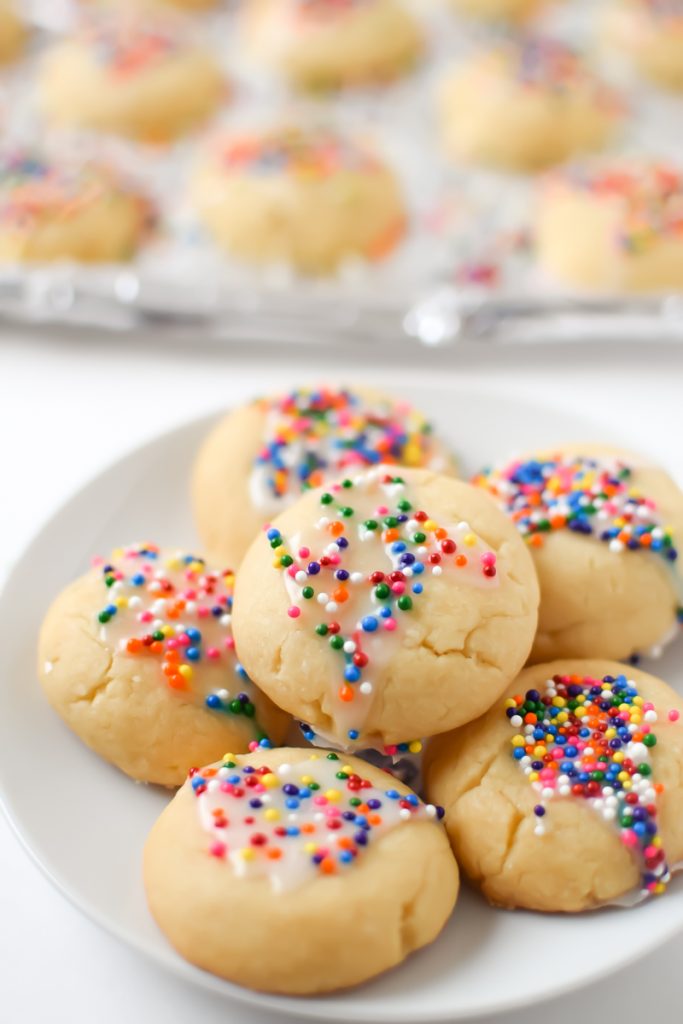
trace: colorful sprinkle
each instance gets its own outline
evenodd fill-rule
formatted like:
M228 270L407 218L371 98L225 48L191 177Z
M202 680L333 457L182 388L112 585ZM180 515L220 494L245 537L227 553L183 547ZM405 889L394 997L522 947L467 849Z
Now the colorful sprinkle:
M559 797L583 799L606 820L618 828L622 841L642 862L642 891L644 895L663 893L671 877L658 828L656 798L664 789L652 776L651 751L658 741L652 727L658 718L654 705L639 695L637 685L622 675L597 678L559 675L547 681L543 694L534 688L505 702L506 714L516 732L511 741L512 755L542 800L535 808L537 835L544 835L549 800Z

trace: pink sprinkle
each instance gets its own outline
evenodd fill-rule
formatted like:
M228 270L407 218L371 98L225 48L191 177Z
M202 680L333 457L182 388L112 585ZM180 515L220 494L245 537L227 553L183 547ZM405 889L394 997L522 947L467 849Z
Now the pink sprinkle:
M647 859L656 857L660 853L660 849L654 846L650 845L650 846L646 847L644 851L644 855Z
M289 617L295 619L299 617L301 613L299 608L296 606L289 606L288 613Z
M385 748L385 753L390 756L393 756L398 753L398 747L395 745L387 745Z
M296 576L297 571L299 571L297 567L294 564L288 568L287 570L288 576L289 574L292 579Z
M206 653L207 658L212 659L216 659L220 657L220 653L219 649L214 647L209 647L211 648L207 648Z
M229 650L233 650L235 646L235 642L233 636L229 636L224 639L224 645L225 649Z
M635 832L631 829L627 829L622 832L621 837L622 842L626 845L630 847L635 847L638 843L638 838Z
M168 639L166 643L167 649L172 650L177 649L179 645L177 639L172 637Z
M398 581L393 584L391 588L393 593L398 594L403 594L406 588L404 582Z
M220 789L222 792L229 793L232 791L233 787L229 782L223 781L220 785Z
M104 564L104 559L100 556L94 556L91 561L91 565L94 567Z
M380 515L387 515L389 510L387 506L382 505L377 507L377 514Z
M651 711L649 710L654 710L655 706L652 702L645 702L642 707L644 712Z
M211 855L218 858L224 858L226 851L226 845L218 840L211 845L210 850Z
M259 747L258 741L254 740L249 743L248 747L250 752L253 752L260 748Z
M154 617L150 611L144 611L139 615L139 620L146 623L153 621Z
M481 562L483 566L491 566L495 565L496 561L496 557L495 553L491 552L486 552L481 555Z
M668 717L671 722L675 722L679 720L680 716L680 711L673 709L668 712Z
M186 647L190 645L190 638L184 633L177 638L180 646Z
M209 616L210 612L209 608L205 606L200 606L197 611L198 617L203 619Z
M197 591L193 589L186 591L185 595L186 599L190 601L195 601L197 597Z
M304 546L299 549L299 557L304 558L308 558L310 555L310 550L309 548Z
M392 632L396 629L397 625L396 619L391 618L387 618L389 619L384 620L384 627L386 631Z
M313 803L318 806L323 806L328 803L327 799L324 795L320 795L313 798Z

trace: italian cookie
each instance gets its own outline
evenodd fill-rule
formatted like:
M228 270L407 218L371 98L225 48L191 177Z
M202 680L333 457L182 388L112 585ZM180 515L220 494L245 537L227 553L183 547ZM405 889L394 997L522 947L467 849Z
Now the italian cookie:
M545 5L544 0L449 0L451 7L458 12L468 16L490 21L503 21L518 23L526 21L541 11Z
M280 73L295 86L308 90L324 90L355 85L376 83L394 79L414 66L423 48L422 32L412 15L396 0L253 0L245 6L244 27L248 46L256 58Z
M486 495L465 483L426 470L377 468L304 495L252 543L237 576L234 622L235 638L244 664L269 696L303 723L304 737L351 749L373 747L390 754L421 749L416 739L442 732L477 717L492 704L527 659L537 624L538 585L529 554L515 528Z
M535 217L534 237L537 259L541 269L562 284L582 289L617 293L678 291L683 288L683 175L678 168L666 163L641 164L630 163L613 166L576 167L550 175L540 190Z
M506 40L492 50L476 54L459 66L443 82L440 95L442 130L445 149L453 159L515 171L535 171L560 163L581 152L602 148L612 136L622 112L622 104L616 93L599 78L573 49L557 41L531 37L520 40Z
M101 561L59 595L45 618L39 640L39 677L47 699L73 731L98 754L136 780L171 786L180 785L191 767L220 757L226 749L243 751L282 741L289 720L251 683L235 654L232 630L233 573L213 571L194 556L146 545L116 550L108 562Z
M617 0L607 17L607 30L608 38L617 51L631 60L638 72L658 85L677 91L683 90L683 0Z
M226 86L219 66L208 51L165 29L123 19L118 22L107 21L85 27L75 36L55 45L45 56L39 78L39 104L51 124L113 133L149 143L167 143L195 129L215 112L225 94Z
M434 434L431 424L410 403L365 389L317 387L297 389L251 402L228 413L206 437L193 469L192 500L196 524L205 549L218 561L237 566L262 526L298 499L301 494L339 476L378 464L424 467L446 473L454 471L454 461L445 444Z
M610 661L565 661L539 665L525 670L496 704L479 720L433 741L424 760L427 796L444 804L446 827L460 867L491 903L508 908L574 913L612 904L627 906L666 891L672 868L683 860L683 701L665 682L645 673Z
M144 850L144 879L150 911L178 953L203 969L253 989L295 995L323 993L359 984L394 966L437 937L453 909L458 889L458 870L435 807L423 805L409 789L378 768L353 758L294 749L284 749L228 758L194 774L171 801L151 831Z
M5 65L14 62L21 54L25 48L28 36L28 30L26 25L20 17L17 5L11 0L0 0L0 65Z
M554 658L604 656L622 660L638 652L656 653L678 633L677 622L681 615L682 587L677 567L679 538L683 535L683 494L666 472L637 455L598 445L583 445L523 456L481 474L473 482L488 491L514 523L532 552L541 591L538 630L531 654L531 661L546 661Z
M154 229L155 214L152 204L111 169L94 163L59 165L40 156L23 152L15 152L0 159L0 263L44 263L73 260L82 263L118 262L132 258Z
M200 163L193 187L194 204L204 226L222 248L239 259L255 265L285 264L304 274L330 274L346 261L359 258L379 262L393 250L405 233L406 213L401 189L392 171L372 149L324 130L307 131L280 129L258 135L232 136L213 141Z

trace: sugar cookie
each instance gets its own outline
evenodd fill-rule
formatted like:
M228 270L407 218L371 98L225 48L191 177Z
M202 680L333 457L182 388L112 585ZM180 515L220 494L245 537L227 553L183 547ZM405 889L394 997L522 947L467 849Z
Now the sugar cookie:
M371 149L323 130L278 129L257 135L233 136L212 142L201 163L194 183L193 198L201 220L220 245L235 256L252 264L287 264L305 274L333 273L345 260L360 258L376 262L391 252L405 232L406 214L399 184L391 170Z
M283 75L293 84L304 89L320 90L391 80L404 73L416 63L423 46L421 30L411 14L396 0L252 0L247 5L244 20L247 42L256 57Z
M535 662L561 657L603 656L618 659L659 647L677 633L677 616L683 598L677 565L679 538L683 536L683 494L666 472L636 455L597 445L582 445L520 457L480 475L474 482L488 490L511 518L530 547L542 591L538 631L531 655Z
M429 468L446 473L454 471L454 461L446 445L438 439L426 418L406 401L366 389L336 387L308 387L257 400L230 412L214 427L201 448L193 472L192 495L196 524L204 545L213 559L236 566L264 523L293 503L303 492L346 473L379 463Z
M171 786L180 784L191 767L223 755L225 749L246 751L251 745L281 742L289 721L250 681L235 656L231 627L233 574L213 571L200 559L148 545L121 549L64 590L51 607L42 628L39 645L39 675L48 700L77 735L96 752L135 779Z
M0 262L25 262L36 263L69 260L85 263L122 261L132 257L153 228L155 217L151 203L108 168L92 163L60 166L34 154L15 152L0 159Z
M476 54L461 65L443 82L440 97L444 146L454 159L517 171L533 171L559 163L578 153L603 147L613 133L622 112L622 103L613 91L593 72L576 51L558 41L530 37L502 42L493 50Z
M208 51L160 28L124 19L119 22L104 22L86 27L74 37L55 45L45 56L39 80L39 102L44 113L53 124L114 133L152 143L168 142L196 128L216 110L225 92L225 83L217 63Z
M608 38L619 54L625 54L641 74L661 86L674 90L683 90L683 0L615 0L612 11L608 14L607 25Z
M535 242L539 264L545 271L565 284L579 288L615 292L660 292L683 289L683 176L680 170L668 164L633 164L612 166L579 167L551 175L541 188L535 219Z
M460 867L495 905L553 912L576 912L614 903L627 906L666 889L671 869L683 860L683 701L666 683L642 672L607 661L559 661L526 669L509 689L506 701L498 701L480 720L432 742L426 756L426 787L429 798L444 803L447 830Z
M514 527L488 496L464 483L424 470L378 468L306 494L251 545L237 576L234 622L235 638L245 667L276 702L305 724L304 736L352 748L375 747L395 754L397 745L441 732L479 716L497 697L528 657L537 621L538 586L529 553Z
M402 962L410 953L434 940L451 913L458 891L458 872L443 829L437 820L441 809L422 805L413 793L384 772L357 759L291 748L230 758L194 774L167 807L151 831L144 851L144 878L149 906L158 924L180 954L198 966L244 986L272 992L307 995L356 985Z
M526 21L540 11L544 5L544 0L448 0L455 10L468 16L494 21L498 20L516 23Z

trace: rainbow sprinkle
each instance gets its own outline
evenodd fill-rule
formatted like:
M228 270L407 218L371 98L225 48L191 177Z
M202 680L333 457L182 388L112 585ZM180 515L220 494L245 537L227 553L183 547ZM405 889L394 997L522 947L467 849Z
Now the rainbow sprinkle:
M326 178L343 171L368 173L383 169L383 165L370 149L365 148L322 128L306 132L294 127L284 127L259 135L241 135L219 141L216 151L219 163L227 171L241 171L264 176L283 174L306 180Z
M642 895L663 894L671 877L658 828L656 800L664 788L652 778L651 752L658 742L651 726L659 720L655 706L639 696L636 684L622 675L616 677L608 675L600 679L575 675L558 675L547 681L543 694L535 689L506 701L506 714L516 732L511 741L513 756L541 799L534 812L537 818L536 833L543 836L548 801L558 797L573 797L584 800L607 821L619 829L621 842L643 862ZM668 714L671 722L679 720L679 711L673 710Z
M252 498L257 506L263 507L286 498L298 496L302 491L322 485L330 477L338 476L350 470L383 464L444 469L445 460L434 438L431 425L406 402L384 399L368 400L347 389L320 388L295 390L280 398L262 400L260 406L267 417L264 444L255 461L251 481Z
M305 617L316 636L338 656L339 676L335 697L337 725L344 725L345 745L362 745L361 730L377 690L373 674L395 646L406 618L422 599L429 577L436 577L447 571L470 585L489 587L498 585L497 555L463 522L444 528L413 504L403 478L390 475L380 468L333 486L319 496L320 517L314 525L313 537L322 539L321 554L314 553L303 533L292 546L275 527L266 528L266 536L274 555L274 567L280 571L291 602L287 613L293 621ZM417 742L386 747L384 753L419 752L421 745ZM381 563L376 570L358 572L356 564L367 564L369 552ZM303 733L310 739L316 734L307 726Z
M120 22L91 22L84 26L81 32L81 37L84 43L89 46L98 64L114 76L121 79L129 78L159 66L178 53L182 47L180 39L162 30L157 26L126 21Z
M161 676L172 691L200 696L207 709L242 717L256 736L254 746L271 746L256 720L255 689L241 664L237 661L231 627L234 578L233 571L220 572L209 570L203 560L190 554L164 555L157 545L147 544L118 549L109 563L97 558L94 563L101 571L103 584L107 591L107 601L97 614L102 639L114 647L117 654L139 658L152 657L158 659ZM239 692L231 692L225 685L207 694L202 693L202 666L213 669L210 676L236 680Z
M324 757L314 754L304 761L277 767L238 765L232 753L226 755L221 766L190 772L191 785L197 800L201 825L211 838L209 854L219 859L227 859L240 877L268 877L274 891L289 890L321 875L334 876L347 871L370 845L375 844L382 835L406 821L442 819L443 809L421 803L413 793L404 794L393 788L379 789L332 753Z

